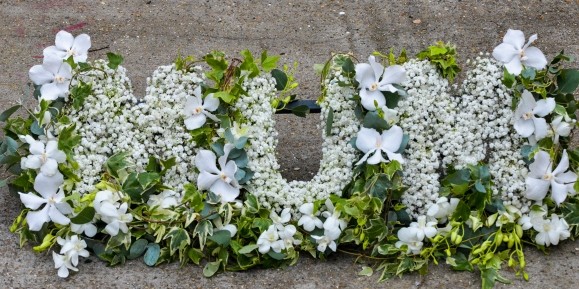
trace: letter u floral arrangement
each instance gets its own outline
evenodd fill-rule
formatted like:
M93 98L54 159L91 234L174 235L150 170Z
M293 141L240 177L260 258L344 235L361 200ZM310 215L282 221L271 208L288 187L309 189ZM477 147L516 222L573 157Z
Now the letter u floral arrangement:
M180 57L171 65L159 67L147 81L146 96L135 98L120 55L108 52L106 60L86 61L91 39L86 33L75 37L63 30L56 35L55 45L45 49L43 62L28 71L37 105L31 109L16 104L0 115L4 125L0 163L13 175L3 182L19 197L24 207L9 230L20 235L20 244L33 243L33 251L51 253L60 278L78 270L79 259L94 255L114 266L131 259L142 259L149 267L169 262L202 264L205 277L221 271L237 271L257 267L275 267L296 263L301 252L320 259L339 251L365 258L368 262L359 275L379 274L380 281L415 270L425 274L429 263L445 262L457 270L480 271L483 288L492 288L496 282L510 282L498 273L505 264L527 280L523 244L543 249L579 235L579 206L577 174L579 150L569 146L576 123L576 103L573 94L579 84L579 70L562 68L565 61L572 60L562 52L549 62L538 48L531 46L538 36L526 39L522 31L509 30L494 51L467 62L469 68L460 87L452 84L459 70L454 46L440 42L409 59L404 50L399 54L374 52L364 63L347 54L336 54L317 68L321 74L320 129L323 135L323 154L318 173L309 181L287 181L281 176L275 154L277 135L273 114L293 101L295 66L277 67L278 57L263 52L258 59L245 49L239 58L227 58L222 52L212 52L199 59ZM308 107L298 106L292 112L303 116Z

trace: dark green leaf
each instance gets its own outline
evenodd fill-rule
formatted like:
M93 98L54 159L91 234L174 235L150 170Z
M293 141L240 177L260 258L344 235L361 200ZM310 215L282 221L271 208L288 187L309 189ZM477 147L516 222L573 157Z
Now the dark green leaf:
M326 136L330 136L331 134L333 124L334 112L332 108L330 108L328 114L326 121L325 132Z
M44 135L44 130L38 123L38 121L34 120L30 127L30 131L35 135L37 136Z
M300 105L291 109L292 113L297 116L302 117L306 117L306 116L309 112L310 111L308 106L306 105Z
M557 78L557 84L560 92L564 94L571 94L575 91L579 84L579 70L571 69L563 69L560 73Z
M139 257L144 253L147 248L148 242L146 239L139 239L132 243L132 244L129 250L129 251L128 259L135 259Z
M272 250L270 250L267 254L271 257L276 260L281 260L285 259L286 256L282 253L277 253Z
M468 183L470 179L470 171L467 169L463 169L455 172L446 177L446 182L447 180L450 184L461 185Z
M377 112L373 111L369 112L368 112L364 118L363 122L363 126L367 128L371 128L375 129L379 132L380 132L389 128L390 126L387 121L382 118Z
M210 262L208 262L205 266L203 270L203 275L206 277L210 277L214 275L218 270L220 266L221 262L219 259L218 261Z
M13 114L20 108L21 108L21 105L15 105L6 110L0 114L0 121L4 122Z
M123 58L121 55L110 52L107 53L108 62L109 60L108 67L112 69L117 69L118 66L122 64L123 60Z
M228 246L231 239L231 233L227 230L221 230L217 231L214 231L213 235L208 238L213 241L222 246Z
M11 154L15 153L17 151L18 147L18 143L12 138L8 136L6 136L4 140L4 143L5 141L7 147L7 151Z
M85 207L79 214L69 220L75 224L85 224L91 222L92 222L93 219L95 214L95 209L92 207Z
M214 93L214 95L213 96L222 100L226 103L231 104L235 99L235 97L229 93L225 91L221 91Z
M279 92L280 91L284 90L287 84L288 78L286 74L281 70L277 69L273 69L271 72L271 74L276 81L276 88Z
M159 258L160 254L160 248L159 244L151 243L147 245L147 250L144 256L144 261L146 265L151 266L155 266Z
M389 178L386 174L377 174L366 182L365 190L370 196L375 197L381 200L381 201L385 201L387 197L387 191L391 186Z
M200 261L203 257L204 256L202 251L196 248L190 248L187 255L192 262L197 265L201 262Z
M170 245L169 243L170 255L174 254L177 250L183 250L186 246L190 244L191 242L189 235L185 229L177 227L173 227L165 236L164 239L171 238Z
M515 77L513 74L509 73L507 69L504 69L503 77L502 82L507 88L512 88L513 86L516 82Z

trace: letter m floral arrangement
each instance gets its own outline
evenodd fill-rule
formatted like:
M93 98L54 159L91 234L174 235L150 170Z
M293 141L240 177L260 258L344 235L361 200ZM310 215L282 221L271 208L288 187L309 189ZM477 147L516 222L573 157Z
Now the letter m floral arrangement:
M79 260L93 255L113 265L140 258L149 266L172 262L203 264L205 277L219 272L295 264L301 251L321 259L338 251L368 259L372 263L359 274L379 274L380 281L411 271L426 273L428 263L444 261L456 270L480 271L483 288L492 288L496 282L509 282L498 273L505 264L527 280L523 245L533 245L542 249L579 235L579 204L577 174L579 150L570 146L576 121L576 102L573 94L579 84L579 71L561 67L571 58L561 53L548 62L540 50L530 45L538 38L534 34L527 43L522 31L510 29L495 50L470 61L462 84L453 88L452 82L460 71L453 46L439 42L409 59L404 50L398 55L375 52L361 64L352 55L336 54L318 68L321 76L320 115L323 154L318 173L309 181L287 181L281 176L275 154L277 135L273 115L277 110L288 109L303 117L309 108L294 104L295 66L277 66L279 57L262 53L258 59L245 49L239 58L229 58L220 52L211 52L200 59L179 56L172 65L159 67L147 81L146 96L135 98L120 56L109 52L106 60L86 61L91 39L84 34L75 37L63 30L56 35L55 45L45 49L43 62L29 70L36 106L30 109L17 104L0 114L4 126L0 162L12 176L3 182L24 205L10 229L19 235L21 245L31 242L34 251L51 253L60 278L78 270Z

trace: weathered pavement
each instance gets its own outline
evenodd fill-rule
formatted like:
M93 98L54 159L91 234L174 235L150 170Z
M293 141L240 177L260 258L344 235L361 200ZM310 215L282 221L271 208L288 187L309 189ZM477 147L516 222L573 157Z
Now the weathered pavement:
M319 92L319 81L312 68L314 63L324 63L332 52L353 52L356 57L364 60L373 50L386 51L392 47L397 51L404 47L412 55L439 39L457 44L461 63L477 55L479 51L490 52L509 28L521 29L529 35L538 32L539 40L535 43L549 58L564 48L568 54L579 55L579 1L504 1L501 5L492 1L410 1L272 1L255 4L251 1L185 1L133 0L124 1L56 0L34 1L0 0L0 107L3 111L21 97L24 84L28 81L28 68L41 62L42 48L53 44L55 32L67 28L74 34L87 33L92 37L92 49L105 48L89 55L90 59L102 58L108 50L122 54L137 96L145 92L145 79L157 66L172 63L177 53L201 56L212 50L222 50L231 56L246 48L256 52L266 49L272 54L283 54L282 62L300 62L297 78L300 83L299 98L315 99ZM431 273L424 277L412 274L380 284L375 283L377 276L368 278L356 276L362 265L353 263L353 259L343 254L334 255L326 263L305 257L295 266L283 269L260 270L238 273L225 273L211 279L203 279L200 267L188 266L181 268L175 264L151 268L138 261L129 262L123 266L112 268L93 258L79 266L80 272L65 280L58 278L50 255L35 255L29 246L20 250L17 236L9 233L8 228L19 210L19 199L2 188L0 196L0 288L167 288L374 288L383 287L412 288L480 288L479 274L451 272L446 266L431 267ZM316 172L321 154L321 134L316 128L319 116L311 115L305 119L289 116L276 116L281 137L278 154L285 176L291 179L308 179ZM503 288L571 288L579 282L579 242L567 241L546 255L530 248L526 253L530 281L515 280L514 284Z

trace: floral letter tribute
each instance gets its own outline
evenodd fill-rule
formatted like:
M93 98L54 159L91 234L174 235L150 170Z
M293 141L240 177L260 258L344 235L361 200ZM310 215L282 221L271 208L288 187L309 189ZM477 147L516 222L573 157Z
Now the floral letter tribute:
M335 54L321 67L320 128L324 138L319 172L309 181L287 181L281 176L275 154L277 135L273 115L277 110L290 108L297 116L307 113L307 107L295 106L290 91L297 86L291 67L277 65L279 57L262 53L258 58L246 49L230 61L222 52L214 51L197 60L192 57L178 57L174 64L159 67L149 79L145 97L135 98L120 55L108 52L106 60L87 61L91 38L84 34L75 37L63 30L56 35L55 45L45 49L43 63L32 67L29 72L38 105L30 111L18 104L0 114L5 133L0 145L0 162L11 175L5 182L24 204L10 229L20 235L21 245L31 241L36 252L51 252L59 277L66 277L79 266L79 259L94 255L114 266L140 257L149 267L172 261L198 264L207 259L203 273L208 277L222 270L243 270L257 266L273 267L296 263L300 250L321 258L338 251L369 257L376 265L363 271L365 276L379 271L381 281L413 270L424 272L430 262L444 261L457 270L481 271L483 288L492 288L496 282L507 282L498 272L504 264L526 279L523 244L545 248L579 235L579 204L577 175L579 150L570 145L576 121L576 102L573 94L579 84L579 70L561 68L571 58L561 53L548 62L540 49L530 46L538 37L533 34L526 44L523 31L508 30L502 42L492 51L466 63L470 66L460 87L451 92L452 81L459 71L454 46L439 42L410 59L403 50L399 55L374 52L365 63L357 63L351 55ZM26 114L13 114L22 107Z

